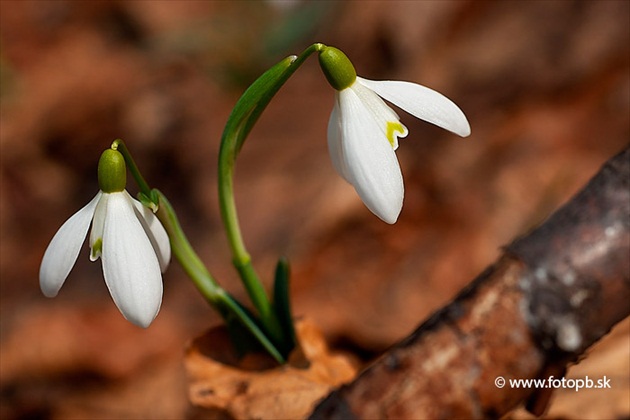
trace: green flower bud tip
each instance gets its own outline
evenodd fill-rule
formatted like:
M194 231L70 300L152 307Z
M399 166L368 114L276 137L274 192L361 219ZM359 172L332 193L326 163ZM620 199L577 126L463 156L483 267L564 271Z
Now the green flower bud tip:
M124 190L126 186L126 167L123 155L116 150L111 149L107 149L101 155L98 166L98 178L99 188L106 193L120 192Z
M319 54L319 63L328 81L333 88L340 91L349 87L355 82L357 76L354 68L351 62L345 54L339 49L332 47L324 47Z

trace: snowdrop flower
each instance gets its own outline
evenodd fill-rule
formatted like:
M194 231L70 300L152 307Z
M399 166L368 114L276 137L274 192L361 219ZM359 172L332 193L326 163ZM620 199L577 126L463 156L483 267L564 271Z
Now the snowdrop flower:
M134 324L146 328L156 316L161 304L163 288L161 274L167 268L171 253L168 235L159 221L150 210L131 197L125 189L126 181L126 170L123 156L117 150L107 149L101 156L98 167L99 191L91 201L66 221L55 235L45 252L40 269L40 286L44 296L55 297L74 265L91 223L92 227L89 240L91 250L90 259L95 262L100 256L106 284L115 303L125 318Z
M399 117L382 99L390 102L416 117L436 125L464 137L470 135L470 126L463 112L450 100L436 91L414 83L399 81L375 81L358 77L352 64L344 53L334 47L324 47L319 54L320 65L331 86L336 89L335 100L328 127L328 146L333 165L338 173L353 186L368 209L384 221L391 224L395 223L402 208L404 189L401 171L395 152L398 146L398 138L404 138L409 131L400 121Z

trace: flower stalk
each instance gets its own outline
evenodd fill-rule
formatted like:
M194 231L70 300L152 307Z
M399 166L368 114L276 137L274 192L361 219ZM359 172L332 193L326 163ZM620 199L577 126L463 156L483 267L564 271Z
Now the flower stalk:
M221 214L232 253L233 262L266 330L283 347L292 348L295 344L291 336L282 325L287 323L279 319L278 312L290 313L286 308L280 311L275 310L251 261L251 257L246 248L240 228L234 196L233 180L236 158L247 136L268 104L282 86L310 55L321 50L325 45L317 43L310 46L301 55L287 57L260 76L243 94L235 106L227 122L222 136L219 154L218 173L218 189Z

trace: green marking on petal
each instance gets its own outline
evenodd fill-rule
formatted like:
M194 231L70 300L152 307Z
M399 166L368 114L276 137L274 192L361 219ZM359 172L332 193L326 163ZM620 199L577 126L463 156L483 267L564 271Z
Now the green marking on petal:
M95 242L91 248L91 253L90 257L91 261L96 261L102 253L102 238L98 238Z
M387 121L386 133L388 140L393 148L395 149L397 144L396 133L399 133L399 135L403 135L405 131L403 125L399 122Z

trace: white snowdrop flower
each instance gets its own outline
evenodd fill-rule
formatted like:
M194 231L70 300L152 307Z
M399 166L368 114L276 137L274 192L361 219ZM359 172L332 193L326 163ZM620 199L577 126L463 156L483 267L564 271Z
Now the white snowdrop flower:
M100 190L92 200L63 224L53 238L45 252L40 269L40 286L44 296L55 297L74 265L91 223L89 243L91 250L90 259L95 262L100 256L106 284L115 303L125 318L134 324L146 328L155 318L160 308L163 290L161 273L165 271L170 261L171 251L168 235L156 216L126 191L126 170L123 156L117 150L107 149L99 159L98 174Z
M408 129L401 123L398 115L383 100L383 98L416 117L436 125L464 137L470 135L470 126L465 116L458 106L438 92L418 84L401 81L375 81L358 77L352 64L344 53L334 47L325 47L319 54L320 64L330 84L336 89L335 100L328 127L328 146L333 165L338 173L353 186L368 209L384 221L391 224L396 222L402 208L404 193L402 174L395 152L398 147L398 139L408 135Z

